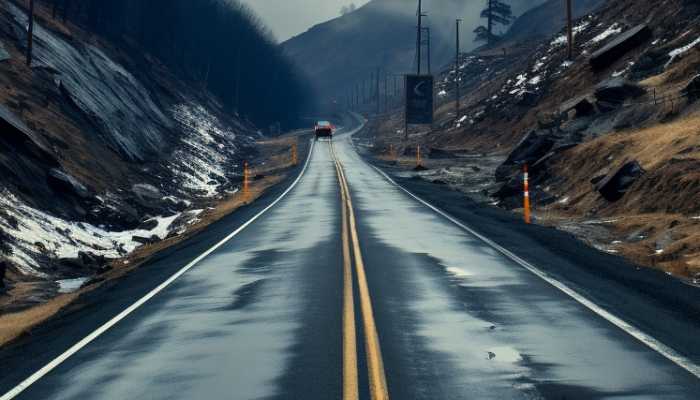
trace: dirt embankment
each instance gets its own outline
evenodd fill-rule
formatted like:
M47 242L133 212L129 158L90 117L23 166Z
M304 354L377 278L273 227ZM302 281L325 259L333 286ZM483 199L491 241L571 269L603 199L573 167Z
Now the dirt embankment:
M59 314L83 295L115 280L146 263L160 252L168 248L191 238L215 222L232 213L243 206L254 202L267 190L283 181L306 157L309 149L296 137L265 140L258 142L259 156L251 160L248 191L242 190L216 201L212 201L196 218L189 221L181 230L165 239L141 246L125 257L109 261L107 272L95 276L81 284L74 291L53 296L37 305L33 302L26 303L27 296L37 292L38 288L47 285L45 281L33 280L23 276L8 276L14 283L9 291L0 297L0 310L4 310L0 315L0 346L31 332L32 328ZM298 154L294 158L293 147Z
M405 172L476 195L478 199L522 213L522 164L529 163L535 221L571 232L602 251L623 255L638 264L662 269L686 280L700 282L700 106L700 29L697 24L700 8L694 1L670 0L662 2L638 1L609 2L603 8L574 22L576 59L567 62L564 32L537 44L517 45L499 55L489 50L463 56L461 70L470 75L461 78L464 99L458 116L448 88L454 85L455 71L443 71L434 128L414 128L405 140L400 113L379 117L364 141L378 157L396 159ZM419 144L427 171L411 171Z
M228 113L214 96L202 89L201 82L181 80L156 59L125 39L117 43L85 30L83 26L53 18L45 2L37 2L32 63L27 66L25 58L27 38L25 1L0 0L0 197L0 344L15 337L63 308L81 294L118 277L147 261L154 253L188 238L247 202L254 201L263 191L281 181L292 169L292 139L266 140L244 117ZM253 168L249 193L243 193L244 164L247 160Z

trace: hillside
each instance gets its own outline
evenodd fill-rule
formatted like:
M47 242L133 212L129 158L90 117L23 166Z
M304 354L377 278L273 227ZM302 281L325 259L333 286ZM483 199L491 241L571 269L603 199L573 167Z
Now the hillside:
M312 81L316 90L324 99L334 96L343 98L348 90L369 77L378 67L395 74L415 70L416 18L417 0L373 0L355 11L314 27L282 44L287 53ZM424 2L424 11L429 15L424 20L425 27L431 27L433 69L437 70L454 56L455 18L463 18L465 27L476 26L479 22L479 15L483 2L465 2L461 0L434 0ZM543 0L533 1L517 0L511 2L514 14L518 15L539 4ZM472 29L464 29L463 41L465 50L476 46Z
M463 87L462 111L457 116L452 102L455 70L444 70L439 79L436 129L416 128L404 143L400 114L378 120L372 140L375 153L386 159L388 148L410 156L419 143L434 159L427 162L430 170L417 175L432 181L446 183L481 200L522 212L522 164L529 163L536 222L553 226L571 232L602 251L625 256L642 265L658 267L681 278L700 279L700 165L697 92L700 61L698 20L700 9L696 1L668 0L662 2L632 1L609 2L599 10L575 21L575 60L567 61L564 31L542 41L510 48L507 55L484 51L463 56L458 76Z
M125 33L117 35L109 31L119 22L133 21L127 14L103 24L96 34L89 2L75 2L67 20L52 17L50 3L37 3L31 67L25 63L28 16L23 2L0 0L0 223L0 312L21 310L77 289L86 282L98 282L133 267L141 259L201 228L252 197L241 199L238 194L242 179L244 161L265 162L270 176L255 182L254 190L273 184L290 164L289 146L280 144L260 146L262 135L250 119L266 122L280 121L278 113L260 106L266 112L247 116L244 111L265 101L240 88L241 101L250 105L235 112L228 100L207 90L201 79L195 79L183 68L191 63L176 64L167 52L153 54ZM248 39L260 46L268 40L252 20L232 9L228 11L250 30ZM278 79L257 87L266 91L298 85L283 76L286 66L280 63ZM211 70L209 84L231 89ZM268 103L272 107L281 107L291 99L298 104L299 98L290 92L290 98ZM250 75L250 84L269 75L263 68L260 75ZM254 64L275 63L261 53ZM0 342L4 340L3 326L0 322ZM220 60L222 68L232 60Z

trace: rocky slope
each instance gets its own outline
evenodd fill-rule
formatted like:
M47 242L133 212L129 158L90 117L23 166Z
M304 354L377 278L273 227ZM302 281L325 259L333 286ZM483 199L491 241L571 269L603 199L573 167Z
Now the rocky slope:
M27 15L18 2L0 1L0 314L46 301L59 293L74 291L84 282L99 276L111 268L111 261L126 256L141 246L183 234L218 202L237 192L242 179L242 162L256 156L258 131L244 119L226 113L216 99L195 83L179 79L155 59L123 42L118 46L73 24L64 24L51 18L50 10L40 5L35 26L34 58L29 68L24 62Z
M700 6L694 1L668 0L660 2L636 1L608 2L600 9L575 21L575 60L566 60L566 38L563 31L541 42L509 43L506 53L486 49L463 56L459 72L449 69L440 74L438 91L437 129L415 129L408 142L401 142L402 128L398 114L377 124L374 150L386 157L389 149L410 155L412 148L421 143L426 154L432 151L442 159L432 161L437 169L421 173L425 178L448 183L468 192L475 183L499 206L519 210L522 206L522 164L530 164L536 221L566 229L606 252L620 253L641 264L656 266L691 281L700 277L700 132L696 129L700 111L697 101L700 60ZM452 88L457 76L465 94L459 116L455 114ZM469 172L472 165L480 169L478 174ZM483 184L484 174L491 178Z
M394 74L415 70L416 18L417 0L374 0L352 12L313 27L308 31L283 43L286 52L311 79L320 96L327 100L334 97L344 99L347 91L367 78L379 68ZM428 14L424 21L425 26L431 28L432 48L432 65L435 70L444 64L454 56L455 18L463 18L467 27L481 23L479 16L484 2L465 2L461 0L435 0L424 3L424 12ZM514 15L519 15L544 1L511 0ZM464 29L463 42L465 48L470 49L478 46L473 41L472 29Z

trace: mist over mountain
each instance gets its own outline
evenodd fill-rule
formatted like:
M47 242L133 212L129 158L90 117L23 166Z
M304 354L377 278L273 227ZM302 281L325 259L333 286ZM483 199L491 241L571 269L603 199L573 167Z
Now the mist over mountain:
M415 52L417 0L374 0L355 11L314 27L282 44L286 52L308 76L321 98L343 100L355 85L367 80L379 68L388 74L401 74L416 70ZM485 5L485 0L423 0L423 11L429 15L424 18L424 25L431 28L431 64L434 71L438 70L454 58L455 22L457 18L463 19L461 33L462 51L471 51L482 44L474 42L474 29L485 22L479 16ZM497 26L495 32L522 40L531 35L550 34L560 29L564 24L564 7L562 2L557 0L510 0L514 16L519 17L529 11L527 20L519 24L515 23L513 28ZM589 0L576 5L577 16L589 11L599 4L601 0Z
M417 0L374 0L355 11L314 27L282 44L288 54L307 74L318 91L340 97L360 80L366 78L379 67L391 73L403 73L415 69L416 18ZM437 69L450 60L454 54L455 18L464 19L462 39L464 51L475 48L473 29L481 23L479 16L484 6L484 1L442 0L425 0L422 8L428 15L424 20L424 25L431 28L432 44L432 66ZM514 14L519 15L531 8L542 4L545 0L517 0L511 2Z

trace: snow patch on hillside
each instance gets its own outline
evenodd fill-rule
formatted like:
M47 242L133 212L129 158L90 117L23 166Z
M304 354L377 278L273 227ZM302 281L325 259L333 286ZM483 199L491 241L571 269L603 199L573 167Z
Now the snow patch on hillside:
M699 44L700 44L700 36L697 39L690 43L686 45L676 49L672 50L669 54L670 60L666 63L665 68L667 68L680 56L681 56Z
M199 197L215 197L222 191L221 187L230 182L230 177L236 174L235 170L240 170L240 166L233 162L239 155L241 145L252 142L252 138L245 136L237 136L235 132L224 126L218 118L210 113L207 109L196 103L175 105L171 111L174 118L179 124L184 133L181 143L182 147L175 151L171 159L171 167L182 180L182 188L186 191Z
M612 25L607 29L603 32L592 38L590 42L588 43L592 43L594 44L599 43L607 39L608 37L619 34L622 32L622 27L617 23L615 23Z
M15 240L11 245L12 253L9 257L25 274L38 277L48 276L40 270L40 264L37 259L44 256L53 259L77 259L81 252L112 259L120 258L134 250L141 245L134 237L151 238L155 236L161 240L167 237L174 222L181 214L164 217L156 217L151 219L157 221L157 226L151 230L140 229L118 232L107 231L101 228L86 223L67 221L31 207L6 190L2 190L0 197L0 208L8 215L18 221L15 227L4 219L0 219L0 228Z

